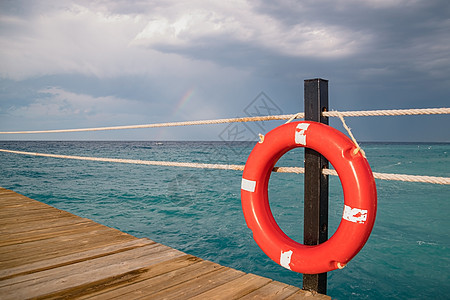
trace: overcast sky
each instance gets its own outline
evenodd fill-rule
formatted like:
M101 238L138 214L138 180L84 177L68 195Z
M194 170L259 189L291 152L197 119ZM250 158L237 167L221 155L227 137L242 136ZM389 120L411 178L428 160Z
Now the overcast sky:
M272 107L266 112L287 114L303 111L303 81L312 77L329 79L330 108L336 110L450 107L450 5L448 0L394 0L216 1L128 0L78 1L50 0L36 1L0 0L0 131L57 129L142 124L175 121L241 117L256 111L265 114L264 107ZM436 116L347 118L347 122L359 141L450 141L450 115ZM231 140L230 131L240 128L248 132L233 139L246 139L276 126L281 122L235 127L219 125L182 128L148 129L87 133L24 135L0 135L0 139L138 140ZM332 119L331 124L340 129L339 120Z

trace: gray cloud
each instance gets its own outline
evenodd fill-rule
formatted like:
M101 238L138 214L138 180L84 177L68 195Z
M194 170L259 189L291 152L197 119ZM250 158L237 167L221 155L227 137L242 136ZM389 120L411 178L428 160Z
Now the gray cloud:
M53 126L70 127L86 127L89 122L104 122L108 125L181 119L203 119L242 115L244 107L261 91L265 91L287 113L301 110L302 79L320 77L330 79L330 102L335 109L368 109L448 106L450 93L450 20L450 8L445 1L368 0L304 1L188 1L54 1L1 1L0 6L0 99L1 128L14 129L18 124L17 112L28 111L28 121L21 119L20 123L31 128L44 125L38 118L50 118L48 112L61 107L55 95L65 95L73 110L72 118L64 123L54 116ZM420 139L384 129L389 135L375 134L364 121L354 121L361 130L360 135L375 139ZM106 98L129 104L130 110L124 114L124 106L111 106L102 110ZM445 119L430 117L428 128L445 126ZM182 109L174 110L188 91L195 91ZM54 89L53 97L42 98L42 90ZM93 104L86 108L76 99L89 99ZM450 141L448 134L434 139ZM216 133L208 135L202 132L206 139L214 138ZM90 107L90 115L81 112Z

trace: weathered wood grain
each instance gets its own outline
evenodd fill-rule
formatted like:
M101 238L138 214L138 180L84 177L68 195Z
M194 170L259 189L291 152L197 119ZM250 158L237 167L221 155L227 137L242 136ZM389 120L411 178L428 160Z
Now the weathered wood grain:
M292 286L266 278L225 267L184 253L145 238L139 239L116 229L110 228L28 198L15 192L0 188L0 298L5 300L14 299L141 299L313 299L331 299L326 296L303 291L297 287Z

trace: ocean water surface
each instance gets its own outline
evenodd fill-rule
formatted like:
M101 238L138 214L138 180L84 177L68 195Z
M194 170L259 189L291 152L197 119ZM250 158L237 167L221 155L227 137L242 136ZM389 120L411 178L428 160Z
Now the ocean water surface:
M241 171L193 169L70 160L0 153L0 185L37 200L139 237L145 237L183 251L220 264L301 287L301 275L287 270L270 260L255 243L243 217L240 200ZM450 187L432 184L377 180L378 202L377 219L371 236L364 248L344 269L328 272L328 294L335 299L450 299ZM131 159L234 164L244 164L254 144L250 142L131 142L63 141L59 142L41 141L0 141L0 148L33 152ZM427 144L421 143L367 143L362 145L374 172L396 173L450 177L450 143ZM269 195L271 208L278 223L287 234L299 242L303 241L303 175L273 173L269 185ZM343 199L341 186L338 177L330 176L329 236L335 231L342 217ZM281 158L278 166L303 166L303 149L294 149Z

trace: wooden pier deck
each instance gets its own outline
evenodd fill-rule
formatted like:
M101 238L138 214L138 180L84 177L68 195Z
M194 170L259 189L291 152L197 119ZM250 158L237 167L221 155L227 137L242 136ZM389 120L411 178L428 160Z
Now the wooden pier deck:
M328 296L306 292L296 287L252 274L246 273L203 260L145 238L141 239L36 201L6 189L0 188L0 299L52 299L56 298L134 299L142 298L151 299L320 299L330 299Z

